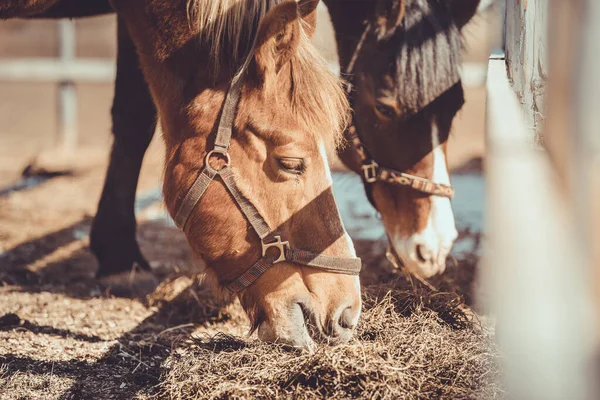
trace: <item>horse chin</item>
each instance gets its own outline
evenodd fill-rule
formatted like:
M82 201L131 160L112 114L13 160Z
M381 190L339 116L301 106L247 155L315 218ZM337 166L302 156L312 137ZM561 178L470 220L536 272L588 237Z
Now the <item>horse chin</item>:
M291 349L299 349L312 352L316 349L317 343L328 345L337 345L347 342L351 337L354 329L335 328L333 324L329 323L325 327L320 323L317 315L309 303L300 301L295 303L282 313L281 312L271 318L260 323L257 330L258 338L263 341L278 344ZM336 314L334 318L337 320L342 320L342 314Z

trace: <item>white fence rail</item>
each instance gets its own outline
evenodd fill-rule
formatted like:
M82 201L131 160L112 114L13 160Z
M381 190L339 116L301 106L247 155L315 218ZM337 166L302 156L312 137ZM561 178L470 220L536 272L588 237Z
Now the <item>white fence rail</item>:
M18 59L0 59L0 80L7 81L13 81L42 82L52 81L105 82L114 80L116 74L116 70L114 61L76 58L68 61L57 59L42 59L30 58Z

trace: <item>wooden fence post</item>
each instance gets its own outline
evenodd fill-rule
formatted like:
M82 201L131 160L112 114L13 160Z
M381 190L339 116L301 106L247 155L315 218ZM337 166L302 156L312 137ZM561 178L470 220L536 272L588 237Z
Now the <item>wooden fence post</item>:
M525 108L526 125L531 132L530 142L539 148L543 143L542 131L544 118L544 92L547 73L546 53L548 0L506 0L505 41L505 52L508 65L508 76L519 99Z

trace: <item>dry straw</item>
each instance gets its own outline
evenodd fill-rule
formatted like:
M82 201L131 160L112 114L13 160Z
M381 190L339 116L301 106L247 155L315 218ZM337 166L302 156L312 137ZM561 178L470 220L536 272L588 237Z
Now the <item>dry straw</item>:
M466 312L461 300L456 294L433 292L426 288L400 290L382 286L372 286L364 290L364 311L356 336L350 343L334 347L322 346L313 354L289 351L276 346L221 333L215 335L199 334L181 342L164 364L159 397L171 399L270 398L367 398L372 399L395 398L420 399L446 398L451 399L468 398L487 399L504 397L499 382L499 353L493 341L492 333Z

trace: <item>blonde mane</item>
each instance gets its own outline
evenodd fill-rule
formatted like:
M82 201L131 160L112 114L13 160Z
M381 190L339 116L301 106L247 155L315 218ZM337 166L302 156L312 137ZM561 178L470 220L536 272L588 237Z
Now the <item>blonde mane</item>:
M349 104L340 78L330 70L326 60L322 56L309 38L305 37L300 42L296 56L292 58L291 63L292 67L291 74L292 83L291 102L295 115L308 131L312 131L323 138L326 144L331 144L328 150L334 150L341 142L344 131L350 121ZM305 30L302 30L302 35L306 35Z

